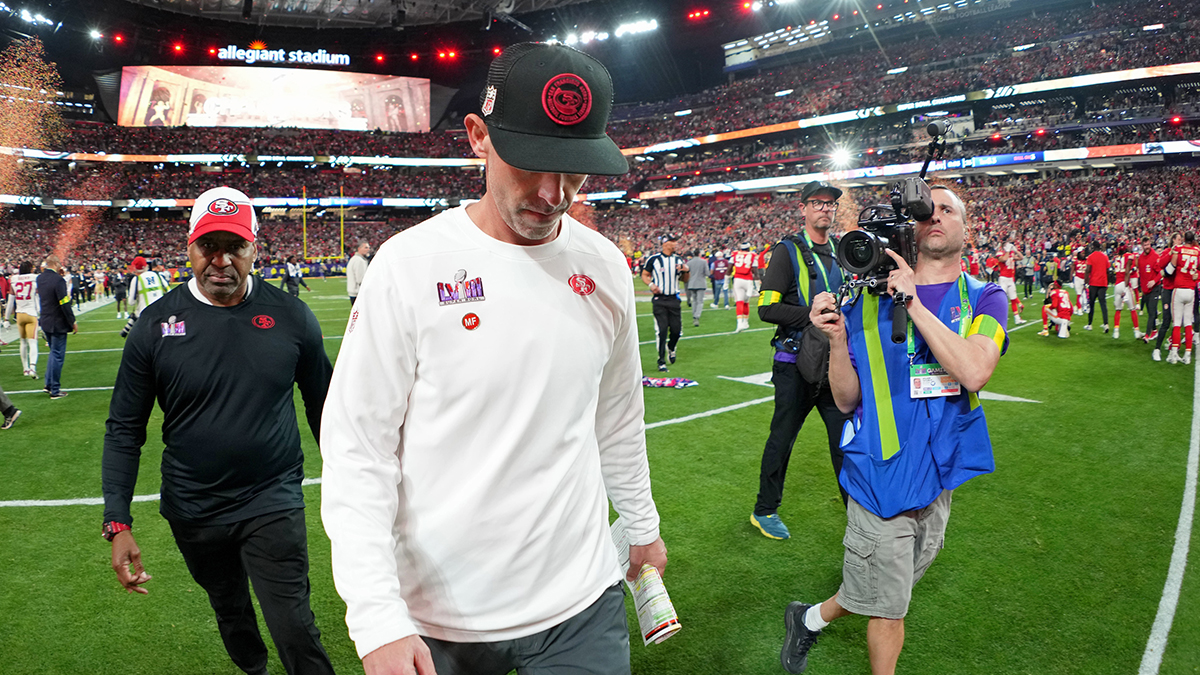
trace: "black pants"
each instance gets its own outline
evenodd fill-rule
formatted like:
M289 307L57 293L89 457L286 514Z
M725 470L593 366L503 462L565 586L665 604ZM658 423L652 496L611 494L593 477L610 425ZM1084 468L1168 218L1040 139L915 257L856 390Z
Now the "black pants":
M1172 326L1172 317L1171 306L1173 290L1164 288L1161 296L1163 312L1161 325L1158 336L1156 340L1156 349L1161 349L1164 337L1166 336Z
M681 332L681 302L677 295L658 295L653 297L652 302L658 357L659 364L665 363L666 353L674 350L680 338Z
M1106 298L1107 290L1107 286L1094 286L1088 285L1088 325L1091 325L1096 304L1099 300L1102 314L1102 324L1108 325L1108 317L1107 302Z
M829 385L816 386L804 380L793 363L774 361L772 379L775 390L774 402L775 406L768 438L765 446L760 469L760 486L754 511L757 516L775 514L780 506L789 459L797 436L810 412L816 407L825 424L835 479L840 475L843 459L840 441L844 422L851 417L838 409ZM848 496L839 484L839 488L844 504Z
M1027 274L1024 279L1024 297L1027 299L1032 296L1033 292L1033 286L1034 278L1033 274Z
M1148 321L1146 333L1149 334L1157 329L1158 311L1158 305L1161 294L1161 286L1157 286L1142 296L1142 306L1146 309L1148 316Z
M195 580L207 593L216 615L219 632L233 663L247 673L266 673L267 650L260 634L247 581L251 581L282 663L288 674L334 673L321 641L309 603L310 594L306 530L303 509L292 509L263 515L228 525L204 526L170 520L172 532L189 570Z

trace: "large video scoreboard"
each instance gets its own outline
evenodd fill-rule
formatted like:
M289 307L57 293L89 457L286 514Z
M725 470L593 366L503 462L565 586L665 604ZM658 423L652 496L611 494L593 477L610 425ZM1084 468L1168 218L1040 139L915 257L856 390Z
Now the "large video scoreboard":
M128 66L123 69L118 123L123 126L271 127L426 132L430 129L430 94L429 79L293 68L213 66Z

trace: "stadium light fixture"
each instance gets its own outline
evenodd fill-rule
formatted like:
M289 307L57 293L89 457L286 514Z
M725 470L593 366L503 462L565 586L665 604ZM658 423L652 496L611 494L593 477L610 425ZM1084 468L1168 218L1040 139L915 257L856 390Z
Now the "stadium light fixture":
M761 10L763 6L761 2L757 0L751 4L751 11L757 12Z
M173 51L178 54L183 52L183 47L182 43L175 43L173 46Z
M501 47L496 46L498 47L494 47L492 51L494 55L500 55L502 51Z
M830 158L835 166L842 167L850 166L852 157L851 152L845 148L836 148L831 154Z
M853 10L852 15L854 16L858 16L859 13L858 10Z
M419 55L415 53L411 53L413 54L410 54L410 60L415 61L419 60Z
M215 47L210 47L208 51L209 55L216 55L218 51Z
M1171 123L1176 125L1181 124L1182 120L1181 116L1175 116L1171 118Z
M375 58L375 59L378 63L382 63L385 59L384 55L382 54L377 54Z
M835 21L840 20L840 14L837 14L835 13L832 18Z
M1034 133L1038 136L1042 136L1046 134L1046 129L1042 128L1038 128Z
M103 38L103 34L97 30L93 29L89 33L90 37L94 40L98 40Z
M795 91L792 89L787 89L785 90L778 91L773 95L776 97L781 97L789 95Z
M456 51L449 51L447 56L451 59L453 59L457 58L457 54Z
M113 37L115 42L119 43L123 43L124 39L123 35L118 34Z
M657 30L658 24L655 19L650 19L619 25L615 31L615 37L621 37L625 35L630 35L644 33ZM761 4L757 2L754 4Z

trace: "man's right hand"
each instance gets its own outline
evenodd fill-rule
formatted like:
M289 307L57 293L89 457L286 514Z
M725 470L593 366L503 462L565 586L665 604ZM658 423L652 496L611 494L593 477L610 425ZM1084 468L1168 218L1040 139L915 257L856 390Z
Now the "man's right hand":
M815 326L829 337L831 343L837 340L844 342L846 338L844 318L836 303L836 298L831 292L821 292L813 300L810 312L810 319Z
M117 575L120 584L130 593L148 594L147 589L140 587L152 578L143 568L140 551L130 530L125 530L118 533L112 540L112 566Z
M362 659L365 675L436 675L429 648L419 635L411 635L405 638L387 644L369 653Z

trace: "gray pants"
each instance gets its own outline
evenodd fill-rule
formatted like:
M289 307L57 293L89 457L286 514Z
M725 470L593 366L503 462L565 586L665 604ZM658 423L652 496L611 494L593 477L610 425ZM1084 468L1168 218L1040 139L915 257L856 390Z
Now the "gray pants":
M522 638L497 642L477 643L451 642L423 637L424 642L429 646L437 675L504 675L515 669L519 675L630 675L629 634L626 616L623 587L618 583L608 589L591 605L579 614L547 630Z
M707 288L701 288L697 289L687 288L687 295L689 306L691 307L694 324L698 324L701 314Z
M2 387L0 387L0 414L7 416L11 415L15 407L4 391Z

